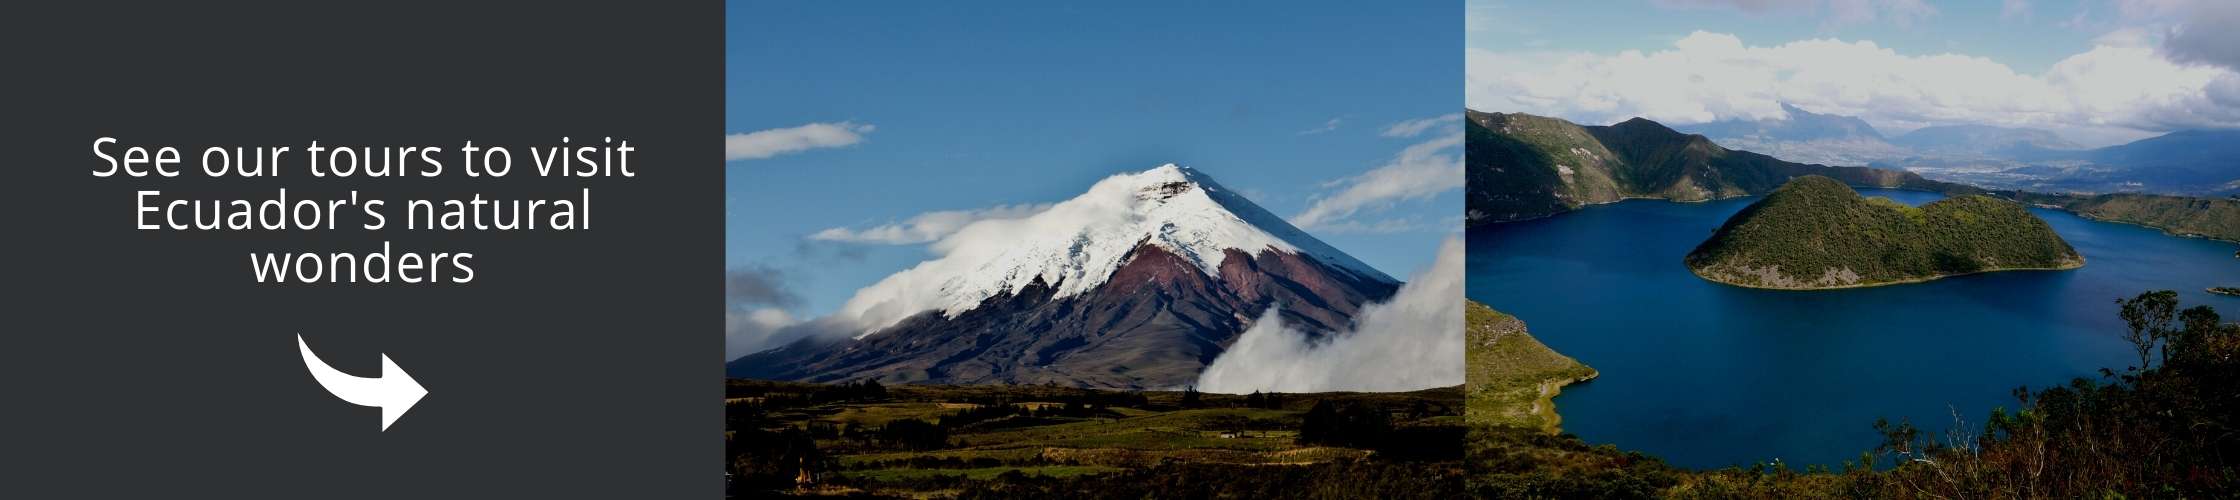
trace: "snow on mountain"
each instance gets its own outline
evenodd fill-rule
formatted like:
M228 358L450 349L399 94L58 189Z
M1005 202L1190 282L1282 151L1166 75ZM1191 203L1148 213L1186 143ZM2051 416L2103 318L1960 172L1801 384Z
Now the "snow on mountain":
M1183 258L1209 276L1219 276L1226 249L1236 249L1252 256L1268 250L1304 255L1365 280L1387 283L1399 282L1317 239L1191 168L1168 164L1138 173L1114 175L1097 183L1085 193L1025 218L978 221L931 245L937 257L857 291L838 311L838 317L853 318L865 337L921 311L939 310L951 318L980 306L986 299L1022 289L1038 281L1056 288L1054 299L1082 294L1105 282L1138 245L1155 245Z

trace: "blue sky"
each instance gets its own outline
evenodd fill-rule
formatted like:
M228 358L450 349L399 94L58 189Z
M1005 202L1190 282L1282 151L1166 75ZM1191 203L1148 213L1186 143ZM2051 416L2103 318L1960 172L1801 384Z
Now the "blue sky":
M857 289L931 256L925 245L818 241L807 237L832 228L858 230L907 221L921 213L1055 202L1078 195L1103 176L1173 163L1195 167L1280 215L1293 216L1355 184L1362 173L1393 164L1404 149L1454 134L1443 126L1406 138L1382 134L1393 124L1455 113L1462 98L1460 2L1378 3L1324 2L1089 5L1040 2L931 3L757 2L730 5L726 62L727 192L726 263L773 284L757 307L775 307L795 321L827 313ZM1403 277L1429 264L1442 238L1459 225L1460 190L1442 189L1417 196L1368 200L1348 216L1329 218L1317 236L1390 274Z
M1671 123L1779 117L1778 102L1790 102L1810 111L1860 116L1890 135L1928 125L1977 124L2048 129L2089 147L2119 143L2178 130L2240 127L2240 3L2227 0L1635 0L1615 2L1548 2L1466 0L1467 105L1487 111L1522 111L1599 124L1638 115Z
M1767 1L1761 8L1723 7L1714 2L1623 0L1609 2L1471 1L1467 9L1475 23L1466 43L1473 47L1490 48L1545 46L1604 52L1662 49L1695 30L1734 34L1746 40L1770 42L1814 38L1866 39L1908 54L1962 53L1993 58L2024 72L2042 72L2062 58L2085 50L2109 26L2067 26L2076 14L2104 13L2114 7L2098 2L2021 2L2028 7L2009 14L2000 0L1927 3L1936 13L1907 15L1886 9L1875 12L1873 19L1846 18L1824 3ZM1611 16L1611 12L1653 12L1649 15Z

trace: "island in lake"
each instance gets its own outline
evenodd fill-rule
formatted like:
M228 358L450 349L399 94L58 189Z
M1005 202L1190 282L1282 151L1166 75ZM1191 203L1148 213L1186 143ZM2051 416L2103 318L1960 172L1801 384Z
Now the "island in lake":
M2018 203L1980 195L1956 196L1915 207L1880 197L1863 197L1842 182L1822 176L1803 176L1793 179L1732 217L1708 239L1687 255L1685 262L1699 278L1744 287L1799 290L1861 287L1925 281L1955 275L2011 270L2063 270L2081 267L2085 260L2046 223Z

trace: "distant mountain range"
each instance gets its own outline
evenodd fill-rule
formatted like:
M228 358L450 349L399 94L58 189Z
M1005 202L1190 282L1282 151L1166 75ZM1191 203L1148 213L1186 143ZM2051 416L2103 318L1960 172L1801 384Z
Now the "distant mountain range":
M1308 234L1193 169L1168 165L1102 180L1084 194L1023 222L1039 229L996 254L964 256L940 273L907 275L907 293L931 294L933 305L890 325L878 325L856 337L818 335L728 362L731 377L818 382L874 380L890 383L989 384L1039 384L1122 389L1168 389L1189 385L1264 312L1277 304L1285 325L1316 335L1348 326L1364 305L1392 297L1401 283Z
M1700 134L1721 145L1768 154L1785 160L1835 165L1863 165L1910 170L1935 179L1997 189L2094 192L2138 192L2223 195L2240 193L2240 130L2186 130L2115 146L2087 149L2048 130L1977 125L1942 125L1921 128L1890 138L1857 117L1815 113L1784 103L1785 117L1754 120L1726 120L1674 127L1685 132Z
M2073 151L2084 149L2048 130L1977 125L1925 126L1890 140L1893 144L1913 149L1916 153L1961 156L1979 155L1992 157L2013 158L2053 154L2064 151Z
M2096 164L2118 166L2125 170L2123 178L2133 179L2150 187L2166 187L2175 192L2213 192L2228 195L2240 186L2240 154L2240 130L2190 130L2177 132L2124 144L2089 151L2085 158ZM2164 191L2159 189L2145 189L2151 192Z
M1837 165L1864 165L1877 160L1908 156L1911 152L1887 141L1883 135L1864 120L1855 117L1813 113L1783 102L1781 106L1786 114L1785 118L1746 120L1733 119L1675 127L1684 132L1702 135L1720 144L1735 148L1756 151L1792 161Z

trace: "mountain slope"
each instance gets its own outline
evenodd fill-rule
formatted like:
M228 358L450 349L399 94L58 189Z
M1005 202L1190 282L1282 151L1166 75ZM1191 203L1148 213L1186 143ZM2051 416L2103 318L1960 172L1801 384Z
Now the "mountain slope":
M1614 201L1626 195L1611 174L1620 170L1615 155L1582 128L1558 119L1519 114L1469 112L1466 121L1466 201L1469 221L1525 220L1565 212L1583 205Z
M2092 162L2121 169L2118 175L2127 180L2140 183L2150 189L2172 192L2227 192L2240 191L2240 130L2185 130L2124 144L2090 151L2086 157Z
M1555 411L1553 399L1563 386L1592 379L1598 375L1597 371L1545 346L1530 335L1521 321L1470 300L1466 305L1466 419L1472 423L1482 423L1539 429L1551 434L1558 433L1560 419Z
M1921 281L1959 274L2018 269L2068 269L2083 266L2083 258L2042 220L2017 203L1979 195L1957 196L1914 208L1885 198L1864 198L1836 179L1809 176L1797 178L1738 213L1686 257L1686 263L1698 276L1711 281L1756 288L1797 289L1844 288Z
M1189 383L1267 308L1277 304L1286 324L1314 334L1346 326L1362 305L1389 297L1400 283L1294 227L1193 170L1169 165L1103 180L1084 194L1023 220L984 222L958 232L968 243L941 242L950 252L864 289L840 309L861 319L854 337L821 335L731 361L726 370L735 377L824 382L867 379L904 383L1045 383L1104 388L1170 388Z
M2135 224L2156 228L2172 235L2202 237L2240 243L2240 200L2228 198L2206 198L2128 193L2089 195L2062 195L2018 192L1997 193L2024 203L2065 210L2087 218Z
M2083 149L2077 144L2070 142L2047 130L1976 125L1948 125L1925 127L1911 131L1891 140L1893 144L1910 148L1920 153L1969 157L2026 158L2043 158L2056 152Z
M1628 198L1653 198L1680 201L1699 201L1765 193L1798 176L1823 175L1861 186L1916 189L1946 192L1975 192L1973 188L1928 180L1907 172L1859 167L1835 167L1785 162L1766 155L1724 148L1700 135L1684 134L1640 117L1609 126L1579 126L1560 119L1521 114L1472 112L1467 110L1466 161L1468 217L1472 224L1530 219L1565 212L1588 204L1605 203Z

